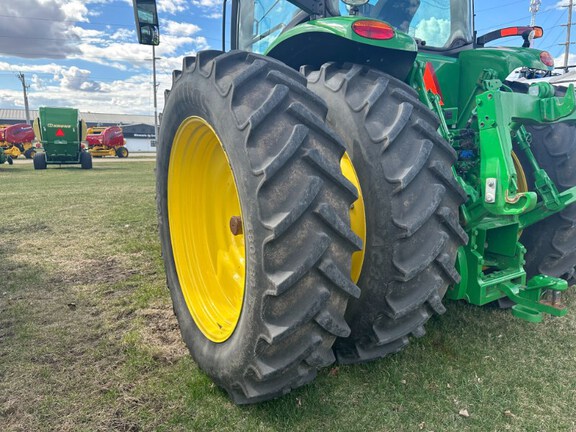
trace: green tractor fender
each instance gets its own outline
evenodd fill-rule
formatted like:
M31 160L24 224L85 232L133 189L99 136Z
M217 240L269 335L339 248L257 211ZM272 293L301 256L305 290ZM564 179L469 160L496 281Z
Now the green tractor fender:
M554 67L543 63L543 56L549 55L547 52L530 48L514 47L496 47L494 48L481 48L470 50L462 51L459 57L461 65L461 72L465 81L465 85L469 88L474 87L479 77L475 75L474 71L481 71L488 68L495 71L499 80L504 81L513 70L520 67L525 67L535 69L548 70Z
M389 26L381 21L359 17L331 17L306 22L291 28L282 33L266 51L266 55L278 59L296 70L302 65L308 65L319 68L323 64L330 61L343 63L348 62L359 64L368 64L401 80L405 80L413 65L417 52L417 45L414 39L406 34L395 30L391 30L391 37L384 39L376 39L361 36L354 28L365 22L374 23L383 27Z
M475 105L475 98L486 90L479 84L485 77L487 72L492 78L504 82L511 72L520 67L542 70L549 70L551 66L544 63L553 60L545 58L550 55L547 52L529 48L517 47L492 47L490 48L479 48L461 51L455 56L451 57L439 55L431 52L419 52L417 60L423 63L430 63L434 69L443 97L446 108L458 107L457 120L455 114L452 119L454 125L457 121L458 127L462 127L470 117Z

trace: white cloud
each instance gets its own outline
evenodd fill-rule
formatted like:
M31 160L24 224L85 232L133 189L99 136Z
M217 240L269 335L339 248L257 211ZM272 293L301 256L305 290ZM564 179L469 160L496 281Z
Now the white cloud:
M69 0L65 1L61 0L55 0L56 5L63 11L65 15L67 20L81 22L88 22L89 20L87 16L88 14L88 9L86 6L86 2L75 0Z
M415 29L414 36L425 41L427 45L435 47L443 47L450 36L450 22L445 19L438 19L434 17L421 20L417 25Z
M105 32L93 29L86 29L78 26L74 26L70 28L70 32L76 36L80 39L86 39L90 38L92 39L96 38L100 40L108 35Z
M564 54L562 54L555 58L554 59L554 63L556 67L563 67L564 65ZM570 53L569 52L568 61L568 65L576 65L576 54Z
M192 4L198 7L206 8L210 8L221 7L223 1L219 0L192 0Z
M21 0L2 3L2 13L11 17L2 19L2 33L11 37L0 38L0 55L5 55L30 58L64 58L69 53L78 51L75 45L78 37L70 32L70 25L66 21L69 17L57 0Z
M569 6L570 1L568 0L559 0L561 1L557 1L557 2L553 7L556 9L561 9L565 10L565 8Z
M33 74L31 79L30 82L31 89L36 90L42 90L44 86L44 80L41 79L37 74Z
M78 90L92 92L99 91L101 88L100 84L90 79L91 72L89 70L81 69L75 66L73 66L68 69L63 69L61 72L62 78L60 82L61 87L72 90Z
M110 39L114 40L129 41L134 41L136 38L136 34L135 30L131 29L131 30L123 28L120 28L111 35L110 34Z
M47 64L41 65L22 65L24 64L17 65L6 62L0 62L0 71L23 72L23 73L30 72L42 73L47 74L57 75L62 71L63 67L54 63Z
M202 29L198 26L191 23L185 23L168 20L162 20L161 23L162 32L167 35L180 36L190 36L196 33Z
M187 9L186 2L185 0L157 0L157 8L158 12L166 12L172 14L176 14L177 12L181 12Z

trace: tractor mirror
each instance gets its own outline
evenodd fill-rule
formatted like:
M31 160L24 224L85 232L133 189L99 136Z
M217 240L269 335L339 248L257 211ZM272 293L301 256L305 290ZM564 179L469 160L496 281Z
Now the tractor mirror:
M133 5L138 38L139 44L152 45L159 45L159 29L158 18L155 0L133 0Z

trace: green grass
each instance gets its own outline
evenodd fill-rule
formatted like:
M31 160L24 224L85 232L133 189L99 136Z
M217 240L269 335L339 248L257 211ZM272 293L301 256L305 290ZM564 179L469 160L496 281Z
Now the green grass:
M157 236L154 197L154 162L99 163L89 172L76 167L52 168L36 173L30 164L1 165L2 205L0 231L0 431L92 431L96 430L223 431L345 430L360 431L576 431L576 321L573 310L567 317L533 325L514 318L507 312L492 308L479 308L461 303L447 303L447 313L428 322L426 336L415 341L404 352L367 365L337 366L321 371L315 382L280 399L254 406L238 407L197 368L182 344L166 287ZM575 294L568 295L568 304L576 309ZM469 411L468 419L458 415L461 408Z

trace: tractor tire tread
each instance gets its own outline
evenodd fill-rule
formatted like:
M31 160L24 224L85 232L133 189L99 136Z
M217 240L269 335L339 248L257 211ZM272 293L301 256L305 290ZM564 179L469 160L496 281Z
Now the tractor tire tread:
M355 64L341 64L330 62L315 70L309 66L300 69L308 80L308 86L328 103L328 121L343 137L364 191L367 227L366 254L359 282L361 299L350 302L346 316L352 334L347 338L339 338L334 347L339 363L354 363L370 361L403 349L411 338L424 335L424 325L432 315L445 312L441 299L449 285L460 279L454 265L457 248L469 240L458 222L458 206L466 200L466 194L453 177L451 168L456 159L456 152L437 132L439 121L435 114L418 100L416 92L408 85L379 71Z
M235 338L246 321L243 317L253 312L250 325L254 332L239 350L243 356L230 359L224 369L213 364L218 362L202 344L180 294L176 277L167 266L167 279L184 339L194 359L237 404L254 403L280 396L314 379L318 368L336 361L331 348L337 337L349 335L350 330L344 318L348 297L359 295L358 287L349 279L351 254L361 247L361 242L349 228L348 208L357 197L357 190L336 170L344 151L343 143L325 124L326 109L325 103L306 88L306 79L280 62L260 55L239 51L204 51L183 60L183 69L173 74L172 89L165 94L166 105L159 143L158 172L165 170L167 162L163 149L171 143L171 135L185 115L183 105L188 105L210 117L211 110L217 110L204 102L202 91L232 120L222 125L230 130L228 136L244 137L233 142L247 162L235 168L243 171L237 182L249 184L254 196L254 218L243 219L251 244L258 253L256 275L246 276L246 285L253 278L259 281L258 293L243 304L254 303L249 312L244 310L234 334L224 345L240 342ZM172 259L165 215L165 185L160 178L158 185L159 226L165 263ZM223 112L213 112L215 118L223 118Z

